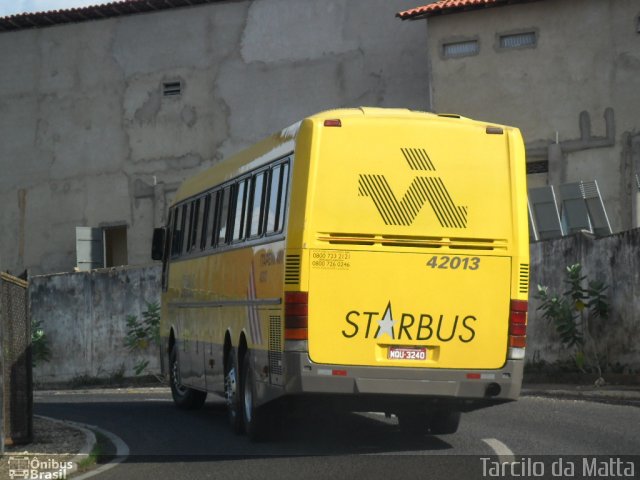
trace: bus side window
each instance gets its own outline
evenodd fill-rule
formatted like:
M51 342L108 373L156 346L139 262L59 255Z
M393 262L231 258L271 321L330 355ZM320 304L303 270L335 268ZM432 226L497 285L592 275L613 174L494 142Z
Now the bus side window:
M170 235L171 247L170 254L171 258L175 258L177 253L178 239L178 223L179 209L173 207L170 212L170 217L171 221L170 226Z
M172 242L173 236L175 229L175 223L176 209L170 209L168 218L167 227L168 225L165 241L162 263L162 269L161 286L163 291L167 290L168 271L169 261L170 256L172 256Z
M222 196L220 203L219 213L218 217L217 240L216 245L223 245L226 243L227 235L227 228L229 221L229 208L231 188L230 186L224 189L221 194Z
M279 197L279 203L277 225L277 231L279 232L283 230L285 221L285 213L288 202L287 196L288 192L289 168L289 163L283 163L282 168L283 171L280 184Z
M271 169L267 209L268 209L267 214L266 234L274 233L276 230L278 193L280 185L280 179L283 166L279 165Z
M216 191L211 194L211 205L209 211L206 238L209 239L209 246L213 247L216 243L217 237L217 228L216 230L218 214L217 213L220 206L220 202L219 201L221 193L220 191Z
M282 230L284 222L284 215L286 204L286 200L288 181L288 175L289 167L288 163L284 163L275 167L271 171L271 178L267 210L267 220L266 233L271 234L278 233Z
M176 249L175 253L178 257L182 254L185 241L184 240L186 228L187 210L187 205L185 204L180 208L179 221L179 228L177 232L177 236Z
M247 186L248 180L245 179L240 181L236 186L234 194L234 200L233 229L232 240L235 242L243 240L244 236L245 215L247 203Z
M202 210L200 225L200 229L198 238L200 239L199 246L200 250L204 250L207 246L207 239L211 237L206 234L209 232L209 223L211 223L209 220L210 214L211 198L211 194L207 194L204 198L204 204Z
M200 236L200 231L202 224L202 214L203 208L201 208L201 199L196 199L192 204L192 214L191 237L190 242L189 251L195 250L198 244L197 240Z
M260 172L254 176L251 183L252 187L251 191L250 210L247 214L247 229L249 237L259 237L263 232L263 208L266 172Z
M194 207L194 202L191 202L183 207L185 209L183 214L185 215L183 221L185 228L183 229L182 254L186 254L190 251L191 241L191 227L193 223Z

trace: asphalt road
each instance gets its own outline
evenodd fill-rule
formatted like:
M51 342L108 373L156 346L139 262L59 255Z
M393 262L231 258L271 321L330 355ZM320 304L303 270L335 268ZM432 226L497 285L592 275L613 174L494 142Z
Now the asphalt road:
M525 397L516 402L462 415L461 429L454 435L408 437L400 431L395 419L376 414L332 414L324 412L311 412L305 417L289 419L285 430L269 443L254 444L230 431L222 401L218 398L210 399L200 411L182 411L174 407L169 392L156 390L140 392L36 393L35 410L38 414L96 425L116 434L129 446L130 455L126 462L96 477L98 480L174 478L242 479L372 478L401 479L510 478L509 473L525 478L534 478L542 470L545 478L555 478L553 470L574 463L574 472L564 471L566 478L624 478L623 470L614 471L613 461L634 461L634 476L640 476L640 408L578 401ZM517 469L507 472L492 470L495 461L514 461Z

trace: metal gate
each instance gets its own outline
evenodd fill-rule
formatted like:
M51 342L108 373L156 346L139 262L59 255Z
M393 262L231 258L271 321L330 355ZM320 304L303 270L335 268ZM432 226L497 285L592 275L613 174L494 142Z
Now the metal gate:
M4 273L0 273L0 338L2 342L2 391L3 397L2 413L5 441L6 445L28 443L32 441L33 433L33 404L31 342L31 329L27 297L27 282Z

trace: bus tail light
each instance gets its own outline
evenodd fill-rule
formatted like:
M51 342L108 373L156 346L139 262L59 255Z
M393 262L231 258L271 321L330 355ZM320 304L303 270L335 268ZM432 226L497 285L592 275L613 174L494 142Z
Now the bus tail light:
M285 340L308 340L308 292L290 291L292 292L285 292L285 296L284 315L285 319L284 326L284 332Z
M527 322L528 302L523 300L511 300L509 322L509 348L508 359L523 359L525 354L526 340Z
M340 127L342 126L341 121L340 119L328 119L324 121L324 126L327 127Z

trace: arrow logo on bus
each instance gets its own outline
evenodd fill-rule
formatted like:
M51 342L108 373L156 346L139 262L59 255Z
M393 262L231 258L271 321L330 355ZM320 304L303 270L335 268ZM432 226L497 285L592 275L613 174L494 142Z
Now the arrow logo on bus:
M371 198L386 225L411 226L424 204L428 202L442 227L453 228L467 228L467 206L457 206L440 177L416 176L400 201L396 196L384 175L362 174L359 177L359 195ZM401 150L410 168L419 171L436 171L434 165L424 149L403 148Z

